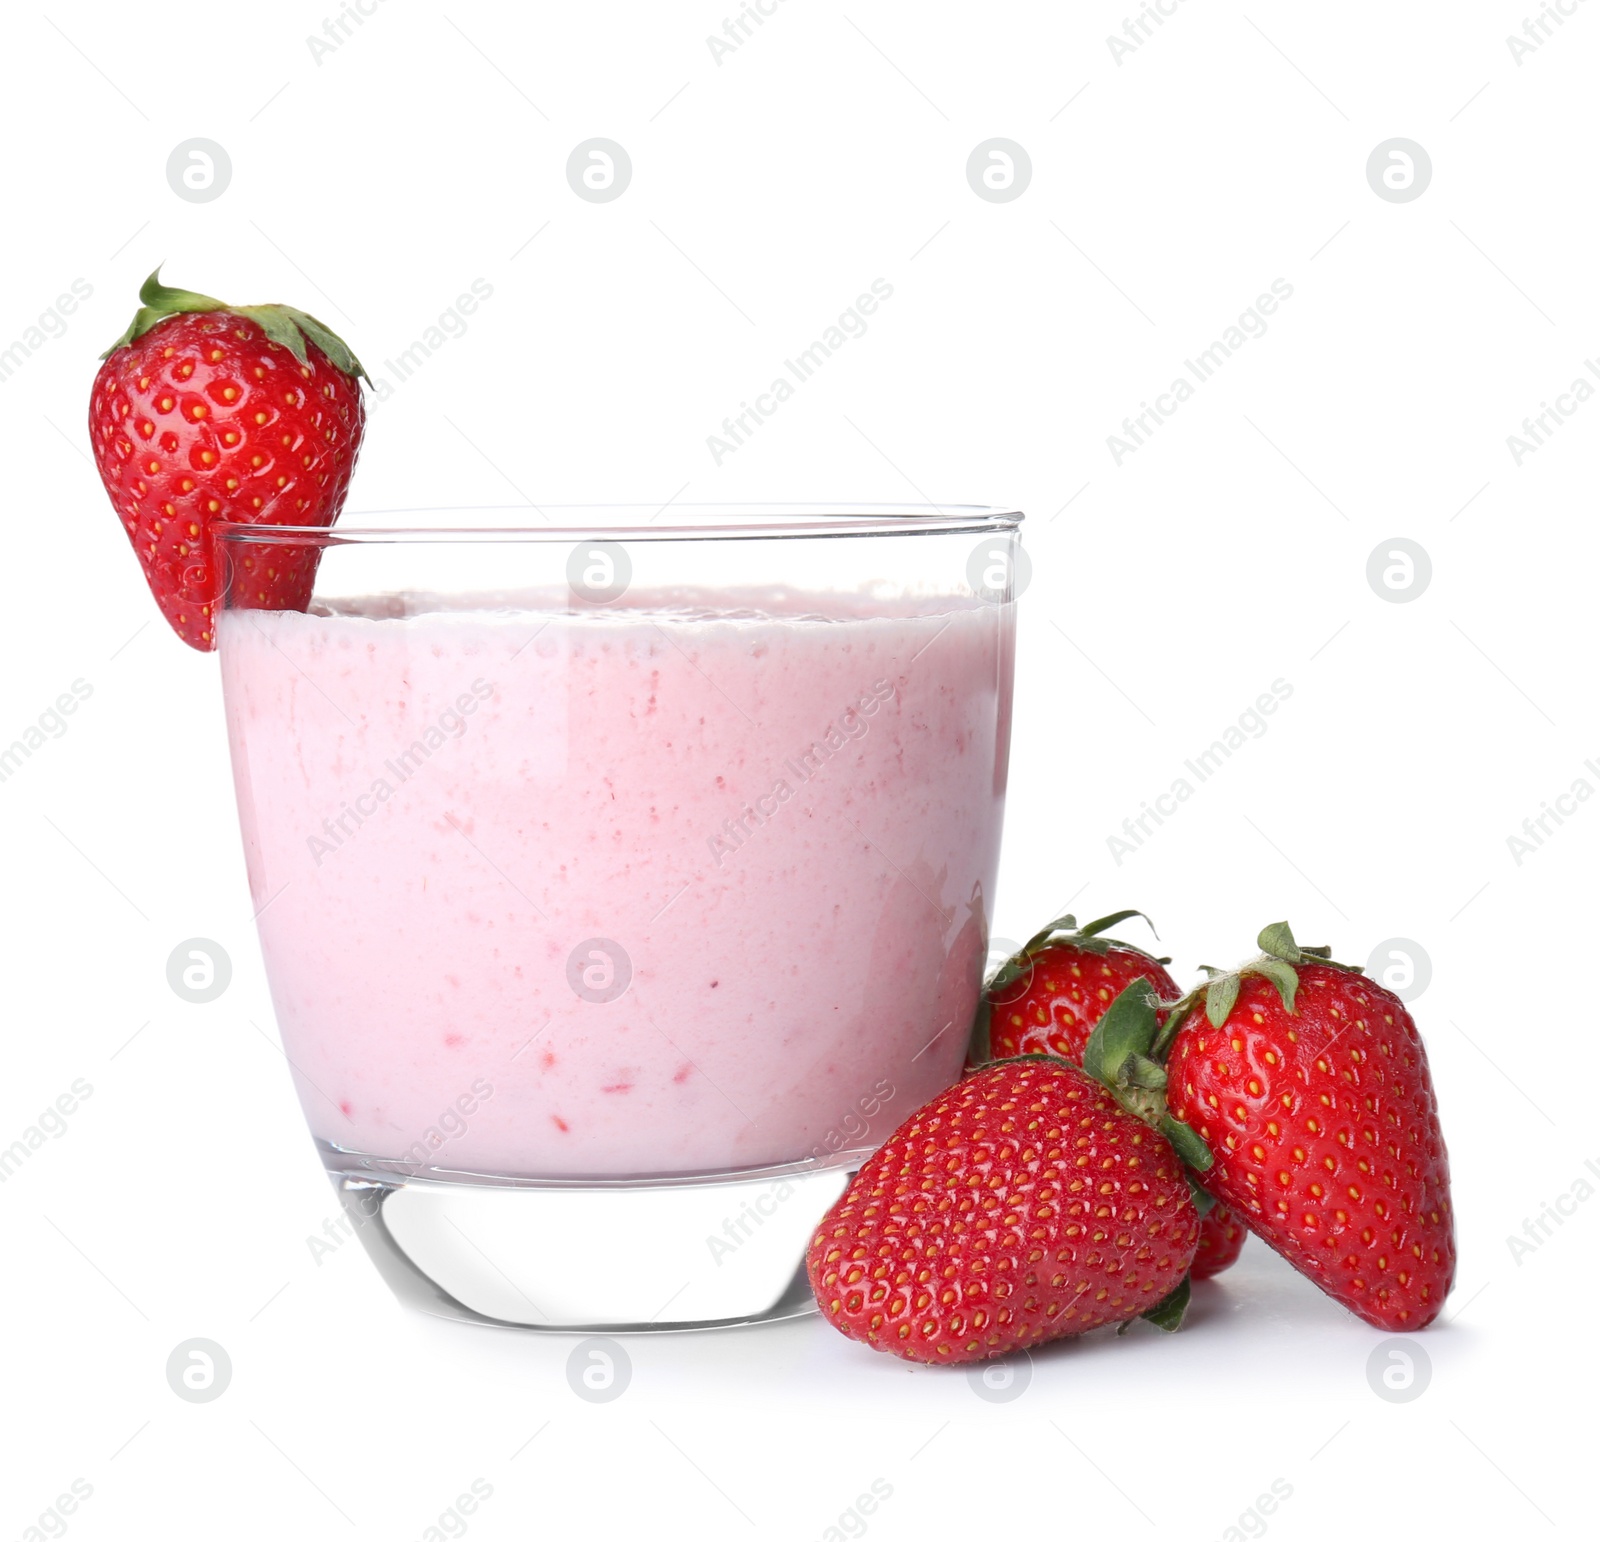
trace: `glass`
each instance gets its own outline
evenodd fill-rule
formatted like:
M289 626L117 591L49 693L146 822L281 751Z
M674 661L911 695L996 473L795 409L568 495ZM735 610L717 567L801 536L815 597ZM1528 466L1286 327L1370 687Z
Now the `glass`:
M356 1233L401 1299L446 1317L565 1331L700 1327L775 1319L813 1310L803 1254L818 1221L867 1154L917 1107L960 1075L986 953L1006 785L1020 514L991 508L679 506L407 512L322 529L221 525L228 592L217 636L248 876L279 1027L307 1123Z

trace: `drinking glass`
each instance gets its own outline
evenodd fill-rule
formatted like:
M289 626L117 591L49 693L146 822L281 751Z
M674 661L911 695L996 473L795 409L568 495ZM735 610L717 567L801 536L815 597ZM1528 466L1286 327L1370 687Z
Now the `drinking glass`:
M770 1320L813 1310L803 1256L819 1220L866 1157L909 1113L960 1076L986 954L1007 777L1020 513L976 507L678 506L419 511L356 518L331 530L227 524L219 532L228 581L217 633L238 806L263 957L284 1048L307 1124L353 1228L389 1285L407 1303L458 1320L573 1332L705 1327Z

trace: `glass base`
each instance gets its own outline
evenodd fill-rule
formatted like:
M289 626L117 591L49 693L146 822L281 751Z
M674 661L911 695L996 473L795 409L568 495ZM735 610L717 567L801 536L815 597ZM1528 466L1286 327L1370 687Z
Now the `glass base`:
M690 1331L748 1325L807 1315L817 1309L805 1274L805 1253L816 1227L860 1165L819 1167L811 1163L727 1173L640 1179L509 1179L431 1169L418 1174L317 1143L352 1229L401 1303L434 1316L473 1324L573 1334Z

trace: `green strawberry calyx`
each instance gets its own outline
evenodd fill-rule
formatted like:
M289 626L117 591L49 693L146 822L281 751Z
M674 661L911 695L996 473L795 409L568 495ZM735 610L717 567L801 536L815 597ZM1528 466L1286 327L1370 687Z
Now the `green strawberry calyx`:
M1212 1164L1212 1154L1196 1133L1168 1112L1165 1094L1167 1074L1153 1054L1161 1030L1157 1013L1161 1003L1148 980L1134 980L1114 999L1092 1032L1083 1050L1082 1071L1106 1087L1124 1109L1165 1136L1189 1170L1204 1173Z
M1286 1012L1295 1016L1299 977L1297 966L1317 964L1361 974L1361 966L1343 964L1331 958L1331 947L1298 945L1287 920L1268 924L1257 937L1260 954L1228 972L1206 965L1199 966L1208 978L1189 990L1173 1007L1151 1053L1153 1058L1162 1063L1181 1026L1202 1006L1211 1027L1222 1029L1237 1002L1244 978L1253 975L1266 978L1275 986Z
M1140 1314L1142 1319L1150 1322L1165 1332L1176 1332L1181 1326L1191 1299L1191 1276L1186 1272L1178 1286L1153 1307ZM1126 1332L1131 1323L1124 1322L1117 1330L1119 1336Z
M286 348L302 365L308 362L307 344L315 344L335 367L350 377L370 382L370 377L347 344L328 326L304 311L282 304L234 306L206 295L161 284L159 267L146 279L139 292L140 306L128 328L100 357L104 359L143 336L161 322L176 314L218 313L246 318L259 326L268 339Z
M1163 965L1171 963L1170 957L1157 957L1131 943L1101 935L1126 920L1135 917L1145 920L1156 936L1154 925L1143 912L1127 908L1079 926L1074 915L1068 914L1054 920L1028 940L1021 950L1003 963L987 983L988 993L993 994L1031 973L1031 960L1050 947L1060 945L1073 946L1084 952L1101 957L1105 956L1113 945Z

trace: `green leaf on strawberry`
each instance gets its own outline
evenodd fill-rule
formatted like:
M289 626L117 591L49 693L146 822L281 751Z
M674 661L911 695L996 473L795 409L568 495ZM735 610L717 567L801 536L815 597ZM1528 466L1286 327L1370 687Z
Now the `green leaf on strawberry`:
M1188 1167L1201 1172L1208 1170L1213 1164L1214 1158L1212 1152L1202 1139L1187 1124L1164 1111L1156 1121L1156 1127L1168 1140Z
M1250 972L1266 977L1277 989L1285 1010L1291 1014L1295 1012L1295 998L1298 987L1298 976L1293 965L1276 957L1262 957L1250 968ZM1220 1020L1212 1018L1214 1026L1219 1026L1227 1018L1225 1012ZM1238 976L1233 978L1235 998L1238 990ZM1211 1012L1211 1006L1208 1001L1208 1016Z
M1146 980L1135 979L1112 1001L1090 1036L1083 1053L1082 1069L1108 1089L1125 1109L1165 1135L1187 1167L1204 1172L1212 1163L1212 1154L1195 1133L1167 1112L1165 1096L1167 1073L1151 1056L1159 1034L1158 1001Z
M1155 996L1147 981L1139 979L1127 985L1112 1002L1091 1033L1083 1051L1082 1066L1087 1073L1114 1090L1118 1082L1118 1074L1130 1056L1146 1056L1153 1046L1158 1030Z
M1257 942L1262 951L1291 964L1303 961L1305 954L1296 943L1288 922L1282 921L1269 924L1259 933Z
M1174 1040L1193 1012L1202 1005L1211 1027L1220 1029L1228 1020L1238 1001L1244 980L1256 975L1272 982L1287 1013L1294 1015L1299 981L1296 965L1319 964L1357 974L1362 973L1360 966L1342 964L1331 959L1331 948L1324 946L1310 947L1297 944L1288 922L1275 922L1262 929L1257 939L1261 954L1232 970L1222 971L1208 965L1199 966L1208 978L1185 994L1173 1007L1152 1051L1154 1058L1164 1060Z
M1165 1069L1144 1054L1135 1052L1126 1058L1117 1073L1118 1084L1145 1090L1158 1091L1165 1089L1167 1081Z
M1240 986L1239 976L1235 974L1223 974L1211 981L1206 990L1206 1005L1207 1015L1213 1026L1220 1027L1236 1002Z
M1171 963L1170 957L1158 957L1132 944L1101 935L1126 920L1136 917L1145 920L1155 936L1154 925L1143 912L1133 909L1123 909L1080 926L1071 913L1058 918L1036 933L1024 946L1023 954L1034 954L1055 943L1069 942L1084 952L1104 957L1113 946L1137 953L1162 965Z
M159 266L145 281L140 291L140 306L126 331L100 356L103 360L135 341L165 319L178 314L232 314L254 321L268 338L284 347L303 365L308 362L307 341L315 344L335 367L354 378L371 381L359 360L339 335L316 318L296 308L279 304L232 306L206 295L161 284Z
M1186 1273L1184 1278L1172 1292L1154 1307L1141 1314L1142 1318L1166 1332L1176 1332L1181 1326L1191 1298L1190 1276Z

